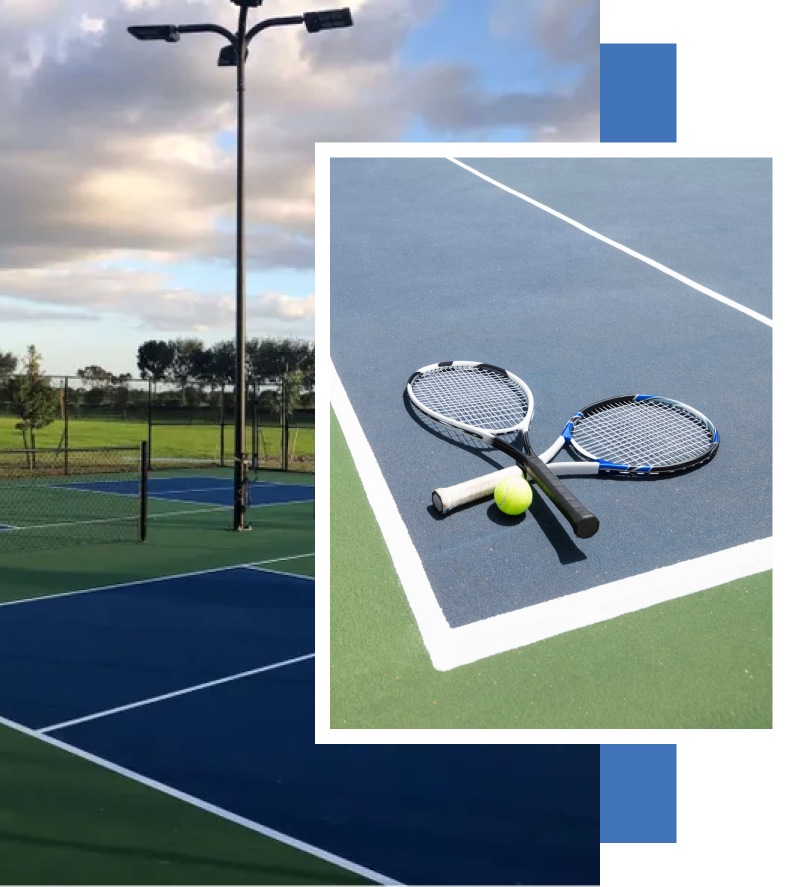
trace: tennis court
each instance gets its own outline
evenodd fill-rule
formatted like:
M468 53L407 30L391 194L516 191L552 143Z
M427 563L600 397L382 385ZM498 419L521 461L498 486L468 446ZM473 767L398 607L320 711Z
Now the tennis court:
M13 883L459 883L599 883L600 754L598 745L533 746L525 756L517 746L316 746L314 712L314 476L261 470L250 473L247 533L230 531L233 496L231 470L189 468L146 471L143 448L70 449L67 461L62 450L7 454L0 466L0 512L8 513L0 538L0 759L7 764L0 801L2 878Z
M2 451L0 465L0 755L5 761L0 809L3 879L20 883L65 880L80 882L277 882L348 883L368 880L288 833L281 841L272 839L274 812L241 803L255 794L244 782L247 774L231 734L217 735L217 724L238 728L237 716L247 719L248 736L269 736L266 757L275 770L276 748L291 732L309 737L313 699L314 613L314 480L311 474L263 470L251 475L248 512L251 533L231 531L232 472L213 467L150 471L143 509L140 446ZM264 730L271 719L290 730Z

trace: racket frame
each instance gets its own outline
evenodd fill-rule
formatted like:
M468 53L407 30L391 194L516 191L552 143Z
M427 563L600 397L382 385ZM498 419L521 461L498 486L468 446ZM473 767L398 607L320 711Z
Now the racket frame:
M529 427L535 411L535 401L528 385L521 379L506 369L487 363L471 361L446 361L424 367L412 374L408 380L406 390L410 401L417 410L445 427L463 432L506 454L524 469L529 478L536 482L568 521L579 538L589 538L597 532L599 525L598 518L577 500L568 488L564 485L532 450L528 435ZM520 387L527 399L527 408L521 422L513 426L499 429L483 429L446 416L424 405L413 390L413 383L417 377L437 372L450 367L471 367L490 370L503 375ZM522 451L499 437L504 434L516 434L518 443L522 442Z
M703 413L682 402L661 396L637 394L612 397L598 401L577 412L566 426L561 436L562 443L550 457L553 458L563 445L583 462L573 464L590 465L592 470L587 472L596 474L600 472L625 474L656 475L679 473L704 464L713 458L719 448L719 433L715 426ZM711 437L712 442L706 452L683 462L658 465L642 465L615 463L604 460L590 453L579 444L573 434L576 424L609 407L647 401L658 402L677 408L692 415L698 423L703 425ZM548 453L556 447L557 441Z
M573 416L552 446L539 457L552 472L565 476L592 475L603 473L630 475L661 475L682 473L705 464L715 457L719 446L719 432L713 423L701 412L685 403L661 396L633 394L627 394L603 399L587 406ZM649 401L657 401L680 408L694 416L708 431L712 442L706 452L684 462L661 465L631 465L609 462L594 456L577 443L573 436L576 423L610 406ZM514 473L510 467L446 488L440 488L433 491L433 505L439 512L444 514L460 505L469 503L491 495L499 480ZM582 461L551 462L564 447Z

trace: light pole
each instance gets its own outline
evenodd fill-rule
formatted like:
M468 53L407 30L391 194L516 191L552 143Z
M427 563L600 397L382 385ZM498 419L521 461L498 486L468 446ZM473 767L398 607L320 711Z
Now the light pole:
M235 393L234 494L233 530L249 529L245 522L247 473L246 434L246 322L245 263L244 122L245 65L252 39L261 31L269 27L304 24L308 33L337 28L351 27L353 23L350 9L346 8L305 13L301 15L267 19L257 24L247 32L247 16L249 8L261 7L264 0L230 0L240 8L238 29L236 35L220 25L210 24L129 26L128 32L142 41L157 40L173 43L178 42L181 34L211 32L224 36L229 43L220 50L218 66L237 68L238 109L237 114L237 214L236 241L236 360Z

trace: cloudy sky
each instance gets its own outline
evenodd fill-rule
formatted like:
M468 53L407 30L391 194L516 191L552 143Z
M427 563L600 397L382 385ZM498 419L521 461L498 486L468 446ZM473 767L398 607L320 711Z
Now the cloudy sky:
M136 375L135 354L143 339L197 335L209 344L234 335L235 94L234 69L215 65L223 39L213 34L184 35L178 44L134 41L125 31L128 24L217 22L235 31L238 9L227 0L0 0L0 350L22 354L28 343L38 346L48 372L69 373L90 364ZM354 9L354 28L310 35L300 26L263 31L252 44L247 72L248 335L314 338L314 141L599 141L599 0L342 0ZM266 0L263 9L250 10L249 22L332 6L331 0Z

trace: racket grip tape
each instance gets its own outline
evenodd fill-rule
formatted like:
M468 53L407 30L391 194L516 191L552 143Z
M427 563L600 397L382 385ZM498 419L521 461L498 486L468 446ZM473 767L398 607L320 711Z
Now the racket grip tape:
M583 505L577 499L560 479L538 458L526 456L524 462L527 473L550 499L571 525L576 536L580 538L589 538L595 534L599 527L599 519Z
M440 488L433 491L432 496L433 507L440 513L445 514L457 507L493 494L496 486L501 479L512 476L523 477L522 469L516 465L446 488Z

